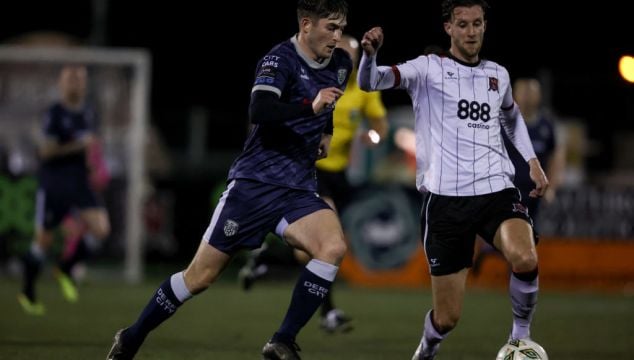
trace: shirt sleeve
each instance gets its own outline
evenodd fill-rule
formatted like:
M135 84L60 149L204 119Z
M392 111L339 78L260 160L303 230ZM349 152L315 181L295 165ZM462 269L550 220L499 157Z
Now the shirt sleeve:
M252 89L252 93L259 90L266 91L270 91L281 97L283 91L290 78L291 68L290 63L284 54L272 52L263 57L257 64L254 85Z

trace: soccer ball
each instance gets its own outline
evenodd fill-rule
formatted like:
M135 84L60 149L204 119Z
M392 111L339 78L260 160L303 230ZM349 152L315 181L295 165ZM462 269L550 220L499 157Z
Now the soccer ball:
M504 345L499 351L495 360L548 360L548 356L542 346L532 340L526 339L517 340L513 339Z

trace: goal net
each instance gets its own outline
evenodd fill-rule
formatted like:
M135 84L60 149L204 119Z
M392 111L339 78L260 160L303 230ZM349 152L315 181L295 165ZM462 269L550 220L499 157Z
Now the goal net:
M33 233L35 177L38 165L36 145L41 133L43 118L50 104L59 99L57 80L62 66L69 63L80 63L86 65L88 72L88 95L87 100L96 111L99 125L98 133L102 143L104 156L111 180L104 196L111 220L112 231L105 249L106 253L120 260L123 255L125 279L130 282L140 282L143 274L142 241L143 237L142 208L145 176L144 163L144 147L147 121L149 114L150 72L151 61L149 53L143 50L82 47L70 48L51 48L8 46L0 46L0 150L3 154L4 164L0 177L0 237L9 234L27 244Z

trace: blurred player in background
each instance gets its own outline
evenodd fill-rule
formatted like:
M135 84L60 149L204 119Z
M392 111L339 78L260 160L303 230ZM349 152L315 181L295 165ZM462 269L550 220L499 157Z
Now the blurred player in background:
M95 141L96 116L93 110L85 102L87 82L87 69L81 65L68 65L61 70L59 78L60 101L52 105L48 111L43 128L44 140L39 149L41 164L38 175L39 184L36 200L36 225L35 238L28 253L24 257L24 279L23 290L18 296L18 300L26 314L39 315L44 314L44 306L36 299L35 284L47 252L54 238L54 230L66 216L75 210L90 235L82 237L88 241L99 241L105 239L111 230L107 212L91 186L88 159L89 149ZM71 270L81 255L75 252L75 256L66 257L55 272L64 296L68 301L75 302L79 298L71 277Z
M315 161L327 155L333 130L333 110L345 87L353 66L349 54L337 47L347 22L347 3L343 0L300 0L297 5L298 33L270 50L258 63L249 110L250 119L254 125L242 151L229 170L227 187L216 208L196 254L187 269L167 278L150 300L135 323L117 332L107 359L132 359L151 331L170 317L186 300L208 288L217 278L235 254L242 250L259 248L268 232L274 232L292 246L308 253L312 258L301 273L295 286L289 308L280 327L262 349L263 359L299 359L296 337L321 304L333 282L346 249L343 233L337 215L316 193Z
M359 41L349 35L344 35L338 46L350 54L355 66L342 97L338 101L333 115L334 127L335 128L327 158L319 160L316 164L319 196L335 211L341 210L347 203L352 192L346 173L350 158L350 151L354 140L358 133L359 126L364 119L368 120L370 129L361 132L361 141L367 146L374 147L386 136L388 129L386 110L381 100L380 92L366 92L359 89L356 80L356 65L359 59ZM351 320L341 309L337 309L333 304L332 289L327 293L320 310L320 327L327 332L346 332L352 329ZM249 290L255 281L265 275L268 270L266 248L266 242L262 248L251 252L249 258L239 274L240 281L243 289ZM300 250L294 250L295 259L302 264L306 264L310 259L308 254Z
M359 69L359 83L363 90L406 89L413 101L417 152L417 188L425 193L421 216L422 238L431 274L433 305L425 317L423 336L413 356L414 360L434 358L442 341L457 324L461 314L469 268L472 264L475 238L479 235L502 252L513 268L509 287L513 314L513 323L510 339L530 338L530 324L537 300L538 284L537 257L530 218L512 181L513 169L501 136L502 127L530 167L530 176L535 185L529 196L544 196L548 181L533 150L525 123L513 99L509 75L505 68L491 61L481 59L479 55L486 27L485 12L489 5L483 0L443 0L442 7L444 29L451 39L451 46L446 56L424 55L396 66L376 66L377 51L383 43L383 30L378 26L365 33L362 42L364 53Z
M564 148L557 139L556 133L555 122L541 107L542 99L542 93L541 86L538 80L533 78L518 78L513 85L513 96L524 118L536 155L544 169L549 180L549 186L543 197L548 203L554 199L557 188L562 181L565 164L565 155ZM536 222L540 205L542 198L528 196L533 187L529 172L529 168L509 138L503 133L507 150L515 168L514 184L518 188L534 222L534 227L538 229Z
M513 85L513 96L524 118L535 153L546 173L549 181L549 186L543 197L547 202L554 201L556 190L563 180L563 176L565 165L565 155L564 148L557 139L554 120L542 108L542 93L541 86L538 80L533 78L518 78ZM515 169L514 185L520 190L522 203L526 205L533 222L534 233L539 234L538 213L542 197L530 197L530 192L533 188L533 183L530 178L529 167L506 134L502 132L507 150ZM472 270L473 275L478 275L484 260L488 254L499 254L488 244L480 240L478 250L477 249Z

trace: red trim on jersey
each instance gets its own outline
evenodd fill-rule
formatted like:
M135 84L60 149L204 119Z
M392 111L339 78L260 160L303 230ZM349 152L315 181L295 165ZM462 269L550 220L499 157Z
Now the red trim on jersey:
M392 70L395 76L395 78L393 88L396 88L400 86L401 81L401 77L400 72L397 67L396 65L392 65Z

